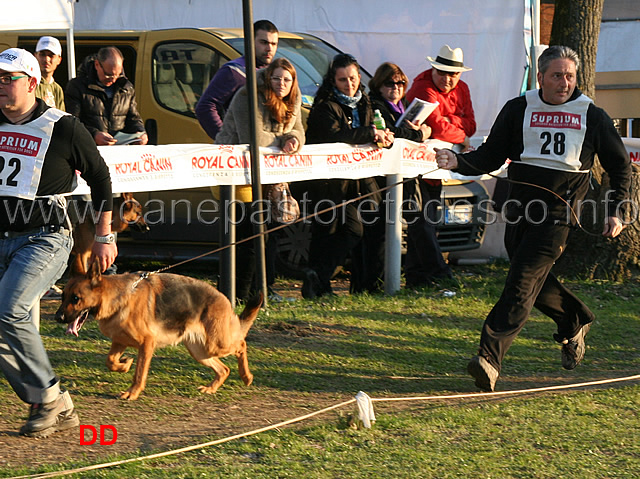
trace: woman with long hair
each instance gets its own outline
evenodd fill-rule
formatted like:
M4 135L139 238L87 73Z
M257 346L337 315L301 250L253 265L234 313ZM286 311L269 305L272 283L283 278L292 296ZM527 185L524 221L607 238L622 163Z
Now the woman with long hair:
M286 58L276 58L265 68L258 71L256 77L258 94L256 127L259 147L280 147L285 154L295 154L305 144L305 135L301 117L301 94L298 86L296 70ZM216 137L216 144L250 144L249 119L249 101L246 86L239 89L230 104L224 118L222 128ZM237 245L236 264L236 293L238 298L247 299L251 292L259 289L255 279L255 252L252 240ZM250 203L240 203L236 210L236 235L239 240L253 235L253 226L250 220ZM267 245L266 257L267 267L267 281L269 285L275 280L274 251L275 247L272 238Z
M274 146L282 149L284 153L295 153L302 147L305 141L305 136L300 113L301 103L301 94L298 86L296 70L286 58L277 58L271 62L269 66L257 72L258 105L257 118L258 145L265 147ZM222 128L216 137L216 144L246 144L250 142L249 133L249 119L248 96L246 87L241 87L235 95L225 115Z

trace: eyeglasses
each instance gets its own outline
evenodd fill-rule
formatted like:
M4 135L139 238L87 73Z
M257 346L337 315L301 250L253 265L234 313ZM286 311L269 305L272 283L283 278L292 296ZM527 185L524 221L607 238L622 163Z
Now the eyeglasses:
M393 88L394 86L403 87L406 85L406 81L402 80L398 81L389 81L383 82L384 87Z
M107 74L105 70L103 65L98 60L98 63L100 66L103 72L104 77L108 80L115 79L116 79L122 76L123 75L122 72L116 75L117 74Z
M4 85L8 85L13 81L23 78L28 77L28 75L14 76L4 75L6 76L0 76L0 84Z
M279 83L283 82L286 84L292 83L293 79L284 77L273 76L271 79L272 82Z

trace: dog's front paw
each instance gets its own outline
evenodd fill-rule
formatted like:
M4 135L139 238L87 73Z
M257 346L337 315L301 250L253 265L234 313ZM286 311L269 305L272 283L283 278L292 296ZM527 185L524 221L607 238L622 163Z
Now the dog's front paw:
M219 387L218 385L212 385L214 384L207 386L198 386L198 390L202 393L207 394L212 394L216 393Z
M119 398L122 399L132 401L137 400L141 392L141 391L136 389L132 387L128 390L120 393Z
M252 384L253 378L253 374L249 373L244 375L241 378L246 386L250 386Z

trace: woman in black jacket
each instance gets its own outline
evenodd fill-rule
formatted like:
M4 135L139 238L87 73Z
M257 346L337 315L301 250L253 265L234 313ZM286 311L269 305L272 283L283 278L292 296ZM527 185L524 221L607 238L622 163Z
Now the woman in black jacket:
M375 206L380 204L381 194L370 197L373 201L365 202L370 209L364 213L365 205L356 202L316 217L313 223L309 259L309 267L305 272L305 279L302 289L303 296L308 299L332 293L330 280L337 267L343 264L347 256L351 253L352 261L351 292L372 291L377 288L383 269L382 256L378 253L384 246L384 225L379 217L372 226L363 224L363 215L376 216L380 213ZM382 146L390 146L394 135L387 130L378 130L373 124L373 113L369 99L361 86L359 66L355 58L347 54L339 54L334 57L314 100L314 104L307 121L306 144L335 143L363 144L375 142ZM316 211L377 191L379 187L374 178L356 179L328 179L311 181L308 185L309 194Z
M445 278L452 279L453 275L449 266L444 260L436 235L437 207L440 202L441 188L441 180L416 179L404 184L403 195L409 212L405 213L408 225L407 238L407 250L404 263L406 287L415 288L426 286ZM397 64L386 62L379 66L369 84L371 102L373 110L379 110L389 130L393 132L396 138L403 138L417 142L425 141L431 134L431 129L427 124L416 125L405 120L403 124L396 127L395 124L404 112L405 107L402 101L408 86L408 79Z

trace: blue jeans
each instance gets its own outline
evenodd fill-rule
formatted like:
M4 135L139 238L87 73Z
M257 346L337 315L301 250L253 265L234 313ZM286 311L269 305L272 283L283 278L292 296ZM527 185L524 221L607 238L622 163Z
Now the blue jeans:
M51 402L60 393L58 380L50 363L39 333L38 326L33 320L30 313L33 308L38 306L41 296L64 274L73 241L67 229L56 233L44 232L35 232L6 238L0 235L0 368L16 393L24 401L31 404Z

